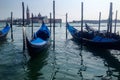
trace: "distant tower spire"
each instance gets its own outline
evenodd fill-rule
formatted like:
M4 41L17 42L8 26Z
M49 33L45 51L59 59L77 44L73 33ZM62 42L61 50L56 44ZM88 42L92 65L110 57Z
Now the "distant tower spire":
M38 17L41 18L41 14L39 12Z
M30 22L30 15L28 5L26 10L27 20L28 25Z

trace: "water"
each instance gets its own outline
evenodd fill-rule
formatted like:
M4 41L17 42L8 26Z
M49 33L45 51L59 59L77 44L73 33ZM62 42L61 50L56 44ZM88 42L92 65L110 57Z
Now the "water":
M11 39L11 35L10 31L8 35L6 41L0 43L0 80L46 80L120 80L120 51L116 50L95 50L82 46L81 48L81 45L73 41L71 36L68 32L68 38L66 41L65 36L65 25L61 25L64 27L56 27L56 47L54 52L51 44L51 46L48 51L44 53L44 52L35 59L30 59L30 58L26 49L24 53L23 54L22 32L22 28L20 27L13 26L14 36L14 40L12 43ZM31 30L30 28L26 28L26 32L29 37L31 36L30 32ZM34 27L34 31L35 31L40 27ZM79 29L81 28L77 27L75 27ZM105 27L101 28L104 29L104 28ZM117 31L119 29L118 27Z

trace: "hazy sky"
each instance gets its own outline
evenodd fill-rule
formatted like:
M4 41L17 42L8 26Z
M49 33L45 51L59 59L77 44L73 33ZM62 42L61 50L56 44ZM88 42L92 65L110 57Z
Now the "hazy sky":
M65 18L65 14L68 13L68 21L76 20L80 20L81 18L81 2L85 3L84 4L84 19L91 19L89 20L94 19L92 20L97 19L98 19L99 13L100 11L101 13L101 18L103 19L107 19L108 17L110 2L113 2L113 20L115 17L115 13L117 9L118 11L118 19L120 19L119 11L120 9L120 4L119 0L55 0L56 6L56 18L62 18L64 22ZM36 16L39 12L44 16L48 16L49 18L49 13L52 12L53 6L53 0L0 0L0 19L4 19L8 17L10 17L10 12L12 11L13 13L15 18L21 18L22 16L22 2L24 2L25 6L25 8L28 4L30 11L30 13L36 14Z

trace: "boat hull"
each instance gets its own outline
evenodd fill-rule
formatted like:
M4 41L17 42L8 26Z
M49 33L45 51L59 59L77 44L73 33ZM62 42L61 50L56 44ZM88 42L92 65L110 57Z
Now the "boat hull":
M6 38L7 34L3 34L5 35L0 35L0 41L6 40Z
M112 42L107 41L109 42L105 41L107 42L101 41L98 40L98 41L91 40L96 37L94 34L86 32L83 31L83 32L76 30L76 32L74 28L69 28L68 26L68 31L70 32L72 36L75 41L81 43L86 46L89 47L103 49L111 49L120 50L120 37L119 36L115 36L115 39L114 36L111 37L113 38L107 38L110 39L114 39L116 40L114 41L110 41ZM103 39L105 38L103 37L102 37ZM69 30L70 29L72 30Z
M32 57L34 57L48 50L48 49L50 45L50 41L48 40L46 44L42 45L35 45L31 44L27 38L26 37L26 42L29 55Z
M85 44L84 45L88 47L96 48L103 49L109 49L120 50L120 40L113 42L99 42L91 41L87 39L83 39L83 41Z
M10 27L11 26L7 25L0 31L0 41L2 41L6 40L6 37L10 29Z

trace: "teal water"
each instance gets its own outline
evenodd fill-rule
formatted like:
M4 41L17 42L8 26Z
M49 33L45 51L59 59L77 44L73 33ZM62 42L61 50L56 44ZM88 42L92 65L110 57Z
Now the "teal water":
M66 41L65 32L65 27L64 23L60 28L58 24L56 28L56 39L55 50L54 52L52 46L52 42L51 40L51 45L48 51L43 53L35 58L36 59L30 59L30 58L26 49L24 53L23 53L22 28L23 27L16 27L15 25L13 26L14 36L14 40L13 43L11 39L11 35L10 31L8 35L6 41L0 42L0 80L120 80L120 51L116 50L97 50L89 48L82 46L81 48L81 44L79 44L73 41L71 36L68 32L68 38ZM30 28L26 28L26 32L29 37L31 36L31 28L29 27ZM38 30L40 28L38 27L34 27L34 31ZM81 28L77 27L75 27L79 29ZM91 24L95 26L97 25ZM101 28L104 29L104 28L105 27ZM120 28L116 29L119 30L119 29Z

